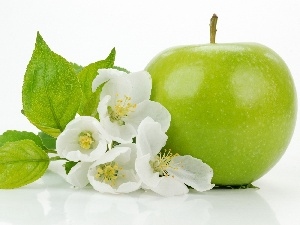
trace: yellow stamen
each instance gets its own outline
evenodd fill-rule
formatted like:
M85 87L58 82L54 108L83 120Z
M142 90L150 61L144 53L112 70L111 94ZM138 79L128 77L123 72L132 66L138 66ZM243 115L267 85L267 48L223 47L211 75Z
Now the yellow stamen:
M102 164L98 166L97 165L96 171L95 178L99 179L102 182L104 182L112 186L114 186L116 185L116 181L119 175L119 171L123 169L115 162L110 162L108 163Z
M176 166L176 168L171 166L170 163L173 158L177 156L179 156L179 154L173 154L172 155L171 150L166 150L162 153L160 152L159 154L155 156L154 160L150 161L150 164L154 171L154 172L158 172L160 176L169 176L167 169L170 168L174 169L178 169Z
M123 120L124 118L128 116L128 114L135 111L137 105L132 103L131 102L131 97L124 95L124 97L123 99L119 99L116 101L116 105L113 107L108 106L108 114L109 112L111 122L116 122L120 125L124 125L125 124ZM117 97L119 96L117 93Z
M92 136L92 133L87 131L84 131L79 134L78 142L81 148L85 150L88 150L92 148L92 144L95 142Z

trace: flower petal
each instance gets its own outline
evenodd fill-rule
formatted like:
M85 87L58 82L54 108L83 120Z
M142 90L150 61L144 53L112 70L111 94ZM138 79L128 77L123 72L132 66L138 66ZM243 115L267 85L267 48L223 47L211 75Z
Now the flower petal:
M120 71L116 69L100 69L98 70L98 74L95 78L92 83L92 90L93 92L102 84L110 80L121 76L126 75L126 73L122 71Z
M168 196L173 196L187 194L189 190L188 189L185 184L180 181L176 179L171 176L165 176L161 178L157 186L151 187L151 190L163 196L170 197Z
M137 133L136 141L137 149L137 153L138 157L148 154L150 154L151 158L159 153L160 151L165 145L168 137L167 136L161 129L161 127L160 123L156 122L152 119L152 118L148 117L143 120L138 128Z
M157 186L160 181L159 173L157 172L154 173L153 170L150 165L150 154L147 154L137 158L135 164L135 168L138 175L144 184L149 188Z
M109 139L116 141L120 143L131 143L134 136L136 136L136 130L129 124L119 125L115 123L112 123L108 117L104 117L106 118L101 118L101 124L105 129L105 136Z
M87 175L88 170L91 164L91 163L78 162L74 167L72 167L68 174L67 173L66 180L67 182L77 187L81 188L87 185L89 182Z
M68 129L65 129L58 137L56 141L56 148L58 155L64 158L65 156L68 152L69 151L75 148L77 148L78 144L77 143L74 139L75 138L73 137L78 135L78 130L76 129L71 129L67 131L69 132L65 131ZM71 141L66 141L69 140L73 140L73 144ZM71 146L72 145L74 146Z
M58 137L56 142L56 146L57 152L60 157L65 158L69 160L77 162L80 161L89 162L97 160L100 156L104 154L107 149L108 139L107 141L103 134L103 129L100 124L98 120L93 117L87 116L81 116L76 118L69 123L64 130ZM79 137L82 132L88 132L91 134L93 141L89 149L84 149L80 146L79 141Z
M134 112L131 113L128 117L124 119L125 123L129 123L136 129L137 129L141 121L148 116L149 117L150 117L155 121L161 124L161 128L163 132L166 132L170 126L171 116L168 110L162 105L160 103L148 100L146 100L137 105L137 106Z
M184 183L177 179L170 176L166 176L160 177L158 172L154 172L150 165L149 160L150 162L150 154L148 154L141 157L138 157L136 161L136 170L144 185L145 186L153 191L161 195L165 196L169 196L180 195L188 193L188 189Z
M123 176L124 176L124 181L120 181L122 182L119 186L117 190L118 193L127 193L135 191L139 189L141 185L142 181L140 179L134 171L133 169L129 170L122 170L120 175Z
M88 175L88 179L93 188L97 191L101 193L106 193L117 194L116 189L115 189L111 186L110 185L103 182L99 182L99 181L95 179L96 169L96 167L92 168L94 169L89 170Z
M133 95L132 91L133 93L132 85L130 81L127 77L128 75L124 76L121 76L117 79L113 79L108 81L103 87L100 96L100 100L101 100L105 97L103 96L109 95L112 97L111 102L111 106L116 104L116 103L119 99L123 99L125 96L132 97Z
M126 74L126 73L121 74L121 73L108 76L104 73L102 77L101 74L95 78L95 84L107 82L103 87L100 97L101 99L106 95L116 96L117 93L121 98L125 96L130 96L133 103L139 103L150 98L152 86L152 82L150 74L146 71L142 71L138 72ZM115 73L112 70L111 73Z
M152 80L150 74L146 71L138 71L140 72L136 72L128 74L128 76L127 76L131 83L132 91L132 101L136 103L139 103L145 100L151 99L150 98L152 86Z
M131 150L129 147L115 147L108 151L100 158L91 165L94 166L98 166L100 164L106 164L104 163L115 161L117 157L121 155L121 154L125 154L128 161L129 159L129 158Z
M170 168L167 170L170 175L175 177L175 178L201 192L204 191L212 189L215 185L211 184L211 180L213 176L213 171L211 167L204 163L199 159L197 159L189 155L185 155L187 156L175 156L170 163Z
M126 193L134 191L140 188L141 183L140 179L135 172L133 164L131 168L127 163L132 161L131 157L135 157L137 154L131 154L133 150L129 146L118 146L113 148L107 152L98 160L91 165L88 172L88 179L93 188L98 191L103 193L105 192L117 194L115 193ZM102 165L110 162L115 162L119 166L117 174L117 177L112 184L107 183L103 181L103 177L98 179L94 176L97 174L97 166Z
M105 117L106 117L110 116L108 114L108 107L111 100L111 96L109 95L107 95L103 97L99 103L97 110L100 116L100 122L101 124L101 119Z
M130 155L129 159L128 156L124 157L121 157L121 154L118 158L118 160L117 162L122 164L124 169L130 169L135 168L135 162L137 157L137 153L136 144L132 143L128 143L126 144L120 144L114 147L115 148L130 148Z
M111 103L110 104L111 98L111 96L107 95L100 102L98 107L98 111L100 116L100 123L104 129L103 133L106 139L116 141L120 143L131 143L134 136L136 136L136 130L132 125L128 123L129 124L120 125L114 122L111 122L110 118L108 114L108 107Z

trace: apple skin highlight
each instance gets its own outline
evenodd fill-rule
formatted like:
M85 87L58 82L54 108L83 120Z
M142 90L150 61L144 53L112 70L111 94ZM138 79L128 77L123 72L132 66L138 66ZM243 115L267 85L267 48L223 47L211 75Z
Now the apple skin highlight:
M264 175L275 165L285 152L290 141L295 127L297 110L297 100L295 86L289 70L284 61L272 50L265 46L255 43L231 43L226 44L211 44L173 47L160 53L147 65L146 69L151 75L153 80L152 99L161 103L170 111L172 118L170 127L167 133L169 137L166 148L183 155L188 154L201 159L213 168L214 172L212 183L219 185L240 185L249 184Z

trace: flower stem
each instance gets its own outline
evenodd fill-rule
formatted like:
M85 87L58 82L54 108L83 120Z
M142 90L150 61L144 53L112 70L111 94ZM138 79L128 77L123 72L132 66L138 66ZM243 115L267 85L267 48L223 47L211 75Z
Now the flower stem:
M216 34L217 30L216 27L218 18L219 17L215 14L214 13L210 21L210 43L213 44L215 43Z
M56 154L58 152L55 150L45 149L44 151L47 153L51 153Z
M54 156L56 157L52 157L48 160L53 161L64 160L68 160L64 158L60 158L59 156Z

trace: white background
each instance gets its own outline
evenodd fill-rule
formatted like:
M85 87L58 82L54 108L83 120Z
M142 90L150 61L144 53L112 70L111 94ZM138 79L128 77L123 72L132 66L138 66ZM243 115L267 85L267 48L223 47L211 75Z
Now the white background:
M225 1L219 0L202 1L190 0L181 1L167 0L153 0L149 1L133 0L113 0L109 1L95 0L18 0L0 0L0 129L0 134L9 129L36 131L34 127L21 115L21 92L23 77L34 47L36 32L39 31L52 50L69 60L84 66L92 62L105 58L113 47L117 49L116 64L132 71L142 70L157 53L171 46L209 43L209 19L214 12L219 16L217 38L217 42L257 42L265 45L276 51L285 61L291 70L297 90L300 92L300 2L296 0L254 0L250 1L230 0ZM266 175L255 183L262 188L257 192L268 204L278 224L300 224L300 165L300 137L299 122L291 143L286 153L280 162ZM231 196L231 192L224 191L214 194L225 201L227 196ZM0 224L14 224L8 220L0 218ZM209 201L215 197L212 193L205 197ZM234 212L227 212L224 206L224 214ZM207 224L218 224L209 221ZM62 213L61 220L65 221ZM229 224L236 224L232 220Z

